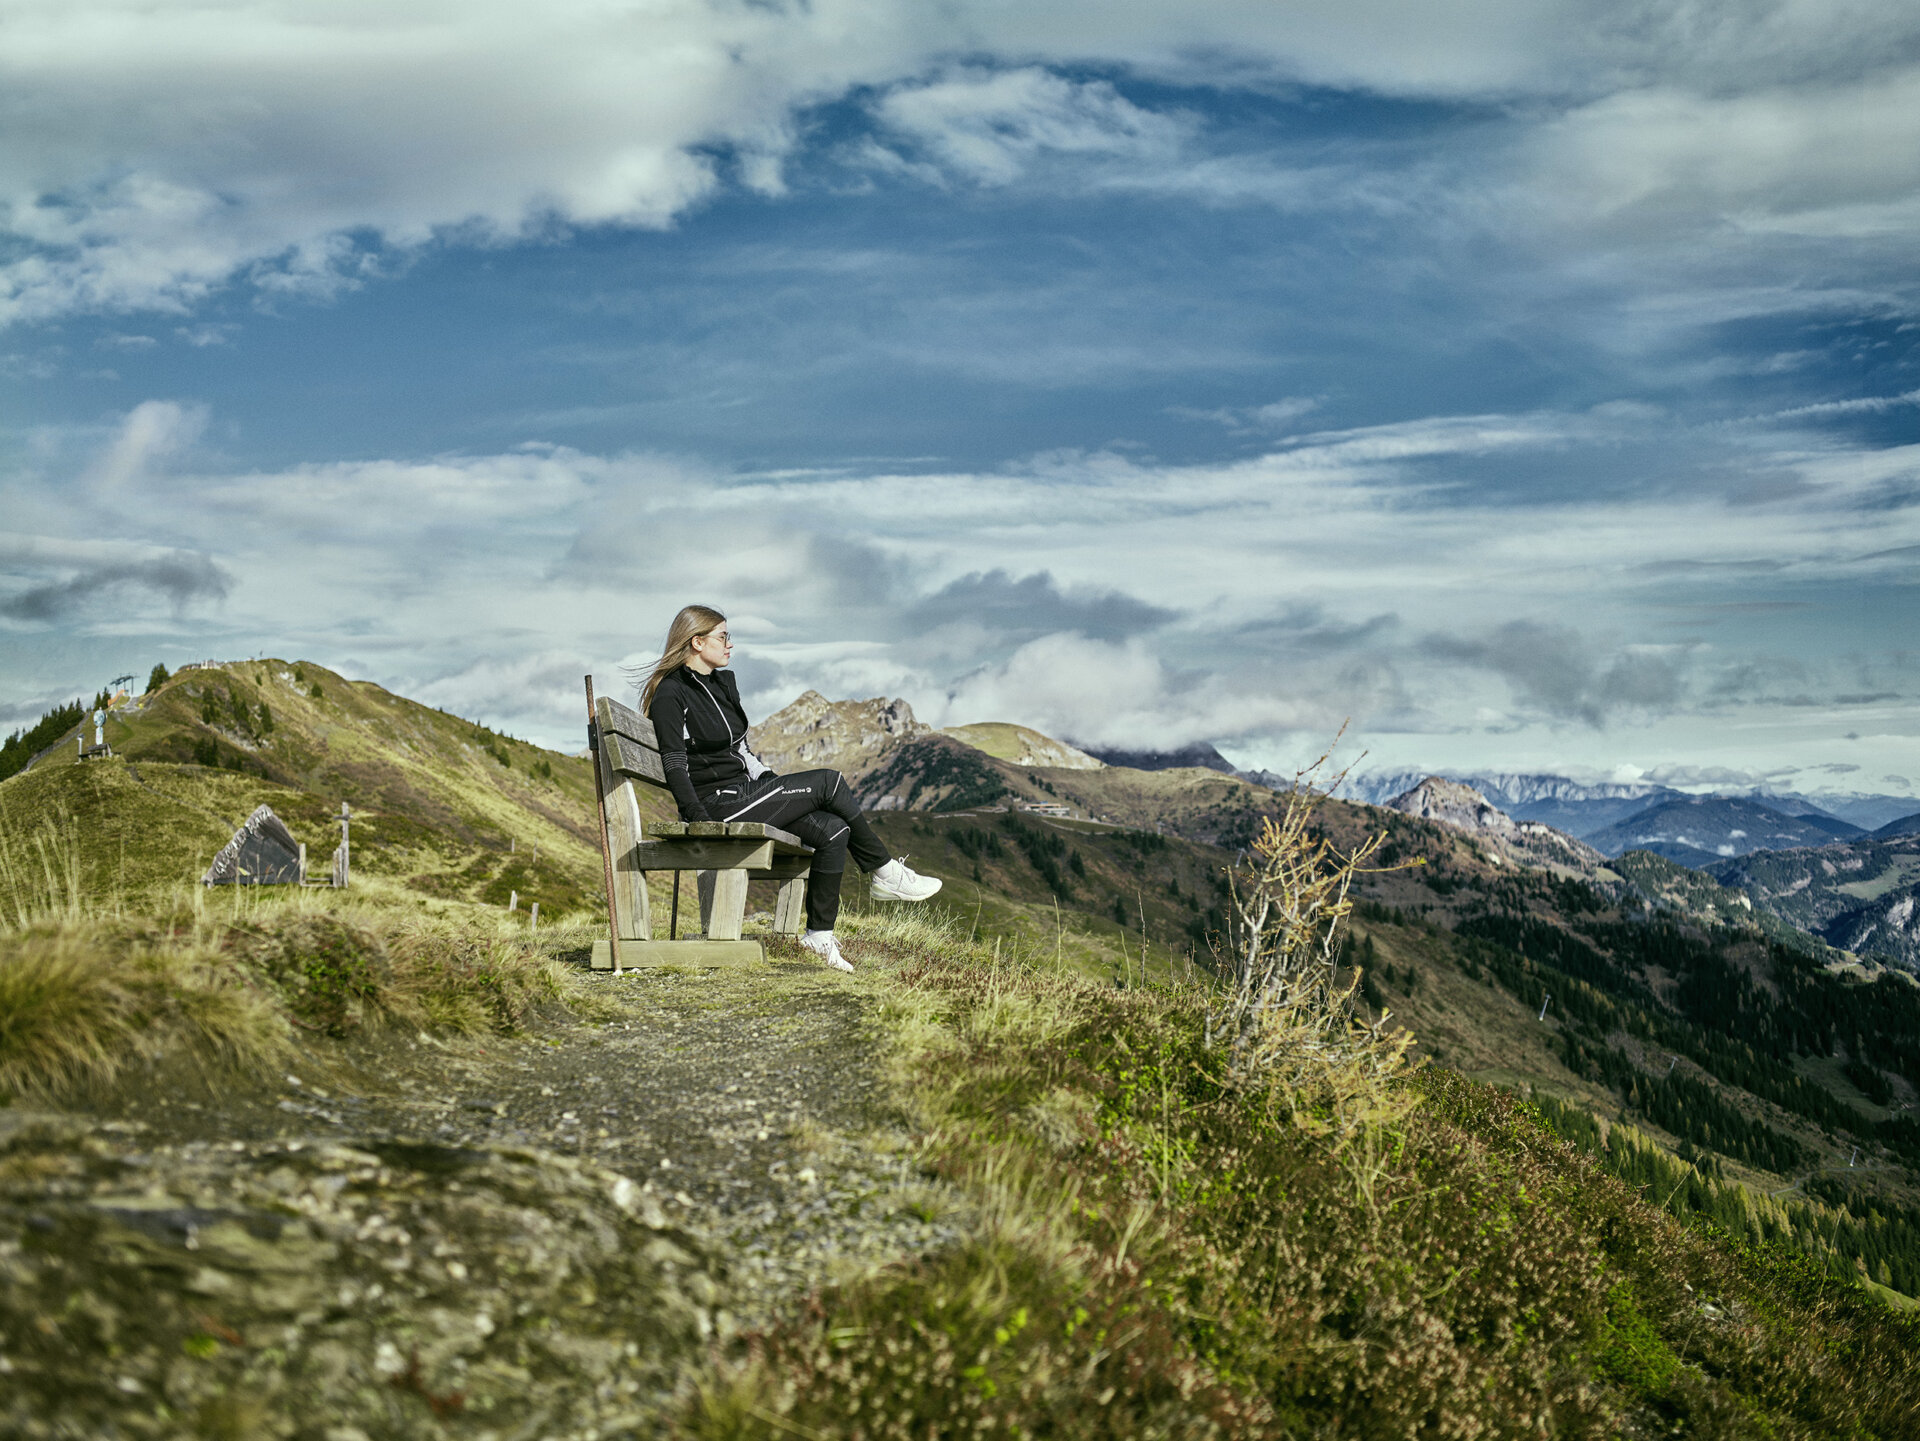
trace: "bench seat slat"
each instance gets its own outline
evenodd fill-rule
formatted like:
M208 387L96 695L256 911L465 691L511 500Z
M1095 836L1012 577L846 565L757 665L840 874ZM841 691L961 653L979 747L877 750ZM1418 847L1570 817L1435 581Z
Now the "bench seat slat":
M646 829L648 839L669 840L680 838L746 838L771 840L782 846L804 853L811 853L811 849L795 835L768 824L749 822L691 822L673 821L647 824Z
M772 842L750 838L683 837L669 840L647 838L636 845L619 861L631 869L652 871L659 870L768 870L776 863L775 848Z

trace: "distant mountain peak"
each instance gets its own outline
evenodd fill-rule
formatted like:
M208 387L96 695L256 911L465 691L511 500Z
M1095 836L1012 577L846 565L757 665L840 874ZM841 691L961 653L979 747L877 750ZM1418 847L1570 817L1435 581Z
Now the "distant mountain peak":
M848 772L904 740L932 734L934 729L917 720L904 699L879 697L835 702L810 689L788 705L749 729L747 740L756 754L778 771L795 771L828 765Z
M1502 853L1525 864L1563 867L1589 875L1604 861L1599 852L1564 832L1537 821L1514 820L1473 786L1433 774L1384 804L1386 808L1461 831L1488 843L1496 859Z
M1385 803L1386 808L1443 824L1462 831L1507 837L1518 833L1516 823L1474 787L1433 774Z

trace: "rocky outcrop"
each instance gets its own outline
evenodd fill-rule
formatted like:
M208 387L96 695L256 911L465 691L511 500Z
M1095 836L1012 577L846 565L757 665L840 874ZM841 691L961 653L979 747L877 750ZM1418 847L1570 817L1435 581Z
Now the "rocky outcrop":
M1437 776L1429 776L1411 789L1385 803L1384 807L1459 830L1490 843L1497 852L1524 864L1556 867L1591 875L1605 862L1600 852L1578 840L1539 822L1515 821L1471 786Z
M371 1138L139 1147L68 1117L0 1114L0 1336L6 1336L0 1430L15 1436L322 1435L301 1418L325 1418L327 1437L444 1436L480 1423L502 1435L609 1435L641 1423L669 1397L675 1372L727 1324L707 1243L631 1180L589 1163L537 1150Z
M1384 807L1471 833L1506 838L1517 835L1518 824L1470 786L1438 776L1429 776L1411 789L1385 802Z
M873 768L889 751L903 741L935 733L916 719L905 700L881 698L832 702L811 689L790 704L750 729L748 736L753 751L778 772L830 767L855 778Z

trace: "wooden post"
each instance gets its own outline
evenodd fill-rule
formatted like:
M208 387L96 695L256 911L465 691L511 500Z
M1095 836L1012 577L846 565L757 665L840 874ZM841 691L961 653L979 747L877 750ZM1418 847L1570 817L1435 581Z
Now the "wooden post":
M539 910L539 903L536 901L532 903L530 915L530 923L529 927L530 931L537 929Z
M703 933L708 940L737 940L741 938L749 880L745 870L730 870L704 870L696 872Z
M350 883L350 810L348 804L343 800L338 818L341 829L342 840L336 854L336 885L342 888L348 887Z
M599 829L603 859L603 868L609 914L609 952L613 973L621 974L620 941L611 840L608 829L608 810L606 801L607 777L600 755L600 747L596 744L591 747L596 780L595 786L600 822ZM585 676L585 685L590 734L597 736L592 675ZM641 881L644 888L644 875Z
M797 934L803 929L805 912L805 892L808 878L804 875L781 883L778 888L772 928L775 934L790 935Z
M517 890L510 890L510 900L507 909L511 912L517 910Z
M307 847L303 841L298 847L298 884L305 886L307 877Z

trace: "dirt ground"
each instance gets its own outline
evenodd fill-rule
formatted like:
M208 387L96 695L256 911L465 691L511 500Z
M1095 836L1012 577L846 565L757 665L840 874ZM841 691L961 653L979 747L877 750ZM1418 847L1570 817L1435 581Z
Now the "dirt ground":
M767 967L584 977L619 1013L598 1023L547 1014L519 1038L465 1041L392 1033L310 1052L274 1085L240 1089L164 1075L65 1111L0 1110L0 1392L0 1436L264 1436L352 1441L388 1436L649 1436L707 1348L731 1344L831 1278L938 1247L954 1234L941 1191L924 1177L888 1090L869 986L779 953Z

